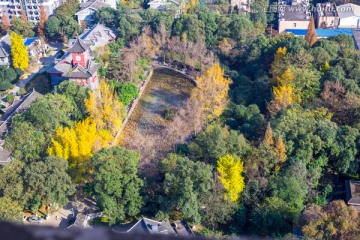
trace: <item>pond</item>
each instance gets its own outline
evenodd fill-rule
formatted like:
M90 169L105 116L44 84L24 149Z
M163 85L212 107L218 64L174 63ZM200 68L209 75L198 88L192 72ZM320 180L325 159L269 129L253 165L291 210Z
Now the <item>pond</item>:
M171 120L165 120L165 112L176 112L176 109L179 109L190 96L191 91L194 87L193 83L182 75L170 69L158 69L153 72L152 77L133 112L122 133L121 134L120 145L137 151L142 155L142 163L164 156L161 154L170 149L162 149L158 141L161 136L162 130L169 124Z

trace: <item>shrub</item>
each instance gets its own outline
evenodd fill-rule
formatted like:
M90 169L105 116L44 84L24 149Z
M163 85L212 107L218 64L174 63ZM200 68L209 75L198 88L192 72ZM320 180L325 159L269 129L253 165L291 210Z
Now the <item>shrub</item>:
M15 98L16 97L12 94L10 94L6 96L6 101L10 104L12 104L14 102Z
M138 97L138 88L134 83L130 82L126 82L122 84L121 84L119 88L118 89L118 93L120 101L126 106L127 105L131 102L131 100L137 97Z

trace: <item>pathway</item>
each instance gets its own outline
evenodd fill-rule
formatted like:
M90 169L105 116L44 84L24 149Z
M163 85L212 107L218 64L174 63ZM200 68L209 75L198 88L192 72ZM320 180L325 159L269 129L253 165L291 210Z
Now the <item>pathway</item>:
M51 55L40 59L40 64L35 66L31 71L31 72L24 76L23 77L8 93L2 96L0 104L6 104L6 96L10 94L12 94L16 96L20 89L25 87L28 82L35 76L40 73L42 73L46 71L55 60L59 53L58 49L54 49L51 53Z

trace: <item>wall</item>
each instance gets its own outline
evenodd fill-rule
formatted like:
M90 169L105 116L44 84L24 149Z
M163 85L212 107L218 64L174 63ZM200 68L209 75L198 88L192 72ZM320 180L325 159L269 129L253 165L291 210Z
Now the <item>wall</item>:
M309 20L305 21L280 21L279 19L279 33L285 33L285 30L288 29L307 29L309 24ZM296 24L296 27L294 27L294 24Z
M358 23L360 19L359 17L351 16L353 17L344 18L340 19L338 28L357 28L358 24Z
M317 26L315 27L320 28L327 28L332 27L337 28L338 26L339 21L339 17L332 17L324 16L320 16L318 17ZM333 22L333 23L330 22L334 21Z

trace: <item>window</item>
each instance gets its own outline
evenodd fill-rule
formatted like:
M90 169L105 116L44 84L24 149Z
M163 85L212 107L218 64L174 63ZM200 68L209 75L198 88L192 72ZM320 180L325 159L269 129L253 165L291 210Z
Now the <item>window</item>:
M293 23L293 27L296 27L296 23Z

